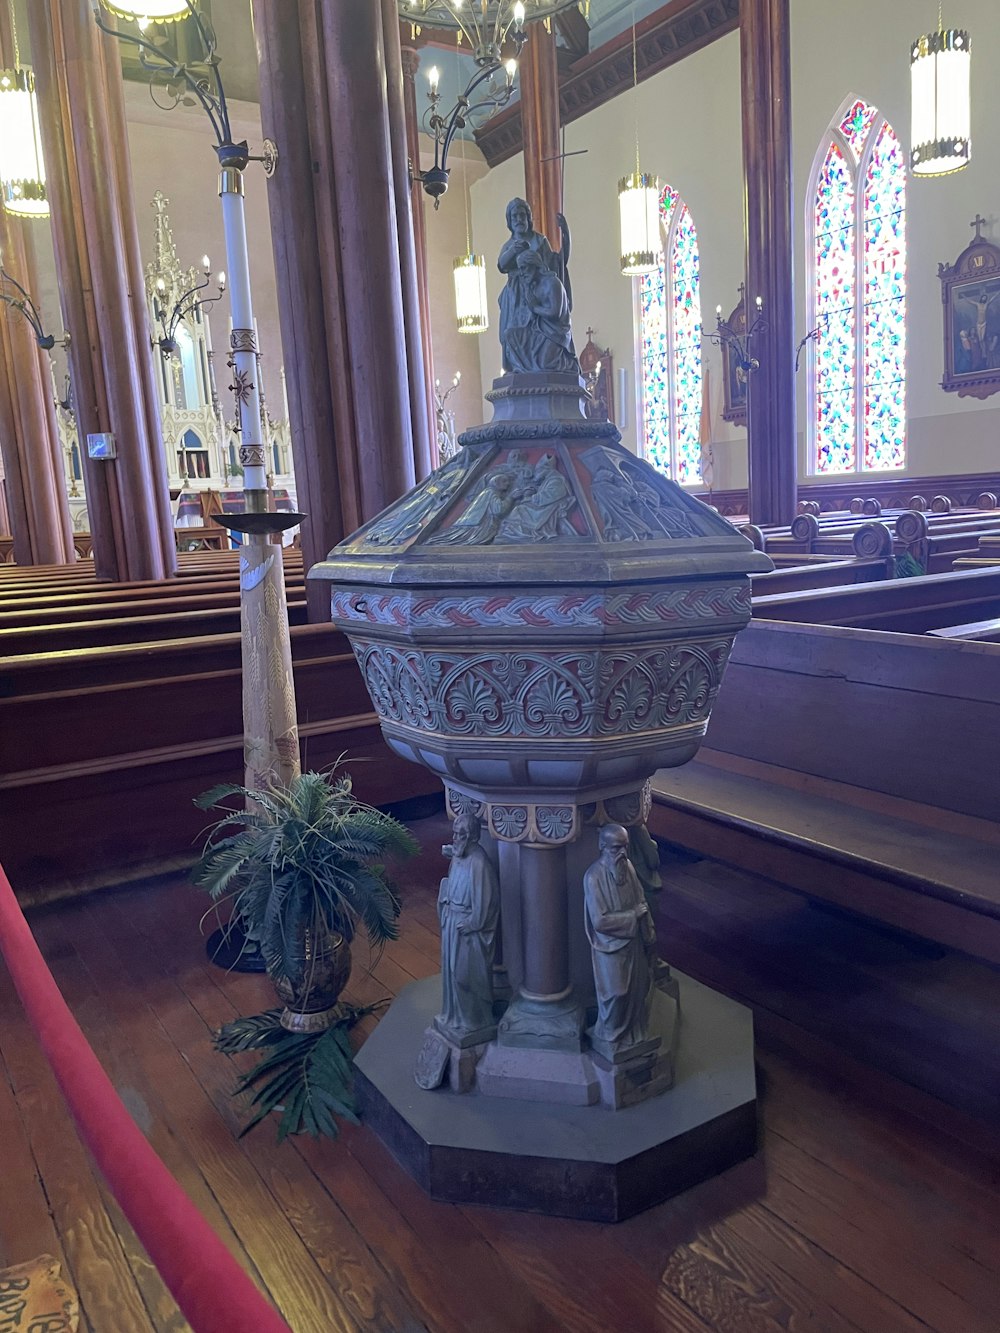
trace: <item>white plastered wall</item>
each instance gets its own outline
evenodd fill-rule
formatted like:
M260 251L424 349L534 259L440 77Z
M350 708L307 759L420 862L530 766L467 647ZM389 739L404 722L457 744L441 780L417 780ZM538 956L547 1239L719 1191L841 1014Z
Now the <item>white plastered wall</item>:
M618 272L617 181L634 165L636 120L640 127L641 165L678 189L693 213L700 242L702 315L706 328L713 325L716 304L732 309L743 270L743 222L738 34L733 32L566 127L566 151L589 150L567 161L564 206L573 235L574 328L579 348L591 324L598 342L611 348L617 371L625 366L628 380L624 442L636 448L633 284ZM977 211L991 220L985 234L1000 245L1000 88L992 74L1000 65L1000 24L995 0L956 0L946 8L946 22L970 29L973 39L973 161L965 171L939 180L911 181L908 188L908 475L989 471L1000 467L1000 395L982 402L942 391L942 313L937 263L953 261L972 235L967 224ZM806 331L804 224L809 175L822 134L844 98L855 93L882 109L909 148L909 39L934 26L938 10L931 0L840 0L834 15L827 0L791 0L796 342ZM504 208L511 197L525 193L521 155L488 172L472 189L476 247L485 251L492 312L502 284L494 260L505 237ZM716 489L746 485L745 433L721 420L721 371L718 350L706 342L704 359L710 375ZM806 479L806 371L804 358L797 382L800 477ZM479 341L484 388L500 370L495 327Z

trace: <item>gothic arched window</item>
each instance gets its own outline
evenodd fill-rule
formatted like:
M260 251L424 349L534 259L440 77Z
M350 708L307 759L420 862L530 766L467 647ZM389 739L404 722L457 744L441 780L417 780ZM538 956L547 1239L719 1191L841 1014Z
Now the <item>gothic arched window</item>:
M899 469L905 465L906 424L905 385L906 265L905 210L906 165L904 151L893 129L875 107L855 98L830 128L816 160L808 198L808 328L818 330L810 347L809 438L811 471L818 473L850 473Z
M664 257L657 272L638 278L639 367L641 391L640 446L645 457L660 471L683 485L701 482L702 329L699 288L699 254L696 228L689 209L675 190L666 185L660 196L660 214L664 237Z

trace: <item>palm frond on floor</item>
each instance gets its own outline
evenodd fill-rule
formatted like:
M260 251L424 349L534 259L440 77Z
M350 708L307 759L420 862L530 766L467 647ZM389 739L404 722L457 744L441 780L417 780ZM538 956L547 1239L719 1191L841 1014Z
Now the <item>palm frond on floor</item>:
M252 1116L241 1131L240 1138L273 1112L280 1112L278 1142L291 1134L306 1133L316 1137L322 1134L334 1138L338 1136L337 1116L357 1125L358 1121L353 1089L353 1057L347 1033L364 1017L376 1011L385 1001L362 1007L340 1005L333 1025L321 1033L302 1034L288 1031L280 1025L281 1008L237 1019L223 1026L215 1036L215 1048L226 1055L259 1050L266 1052L255 1067L240 1077L233 1094L247 1096Z

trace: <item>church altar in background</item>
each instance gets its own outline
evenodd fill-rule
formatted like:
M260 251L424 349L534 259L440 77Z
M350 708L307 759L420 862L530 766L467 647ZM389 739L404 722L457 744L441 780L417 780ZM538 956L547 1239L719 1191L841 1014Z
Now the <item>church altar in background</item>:
M226 398L228 367L213 350L210 301L183 299L201 285L201 269L181 266L168 216L169 199L159 190L150 202L155 214L153 259L145 266L145 288L154 352L166 468L176 527L203 526L206 514L227 509L227 492L241 492L241 473L238 462L239 438L236 420L227 417L222 405ZM295 510L295 492L290 433L282 367L282 416L272 417L264 389L260 351L257 358L263 436L266 446L268 475L278 508ZM69 377L59 391L53 363L53 387L73 532L87 533L89 525L81 455ZM160 311L168 321L179 305L183 311L173 332L174 349L169 355L155 347L162 333ZM220 504L203 493L220 493Z

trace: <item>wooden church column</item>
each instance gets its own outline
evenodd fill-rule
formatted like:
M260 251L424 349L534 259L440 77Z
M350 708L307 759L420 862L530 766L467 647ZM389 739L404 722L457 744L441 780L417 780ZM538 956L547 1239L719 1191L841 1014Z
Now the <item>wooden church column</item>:
M314 4L304 4L280 15L271 0L253 0L254 27L258 43L262 128L280 147L277 171L267 184L298 508L306 514L300 533L305 568L318 562L362 521L348 355L344 339L344 319L332 189L328 111L310 93L322 63ZM306 581L310 621L330 620L329 587ZM305 67L307 51L313 68L307 81Z
M794 374L794 304L792 222L789 0L740 0L741 70L747 292L748 319L753 321L756 296L762 297L766 329L755 337L754 353L761 365L748 380L749 519L756 524L788 524L794 516L797 496L797 433Z
M163 578L175 572L176 560L158 402L151 395L153 383L152 356L124 130L123 95L118 50L97 28L89 0L42 0L27 7L52 215L52 231L64 321L72 336L69 354L98 578L125 581ZM113 432L118 455L114 460L90 460L86 447L87 434Z
M56 418L48 353L40 348L25 317L5 304L0 311L0 439L12 519L14 559L19 565L73 563L75 557L64 470ZM0 208L0 248L4 270L37 300L39 289L29 228L47 224L19 219ZM14 65L10 14L4 6L0 11L0 62L5 68Z
M414 245L416 283L420 312L420 326L423 355L426 398L429 416L432 461L437 461L436 444L437 430L434 391L434 366L428 273L427 246L427 230L423 188L420 180L414 179L409 184ZM420 59L418 50L404 45L401 50L407 157L414 173L421 171L420 150L420 115L417 102L416 76Z
M20 313L5 304L0 311L0 447L3 453L11 515L14 558L17 565L73 563L76 559L47 351L40 349L30 326ZM0 243L5 271L35 297L39 290L31 252L22 230L27 224L0 209Z
M414 486L415 473L400 264L380 0L319 0L325 52L324 88L316 90L327 101L332 129L332 160L347 339L350 350L363 517L368 519Z
M322 558L340 540L412 487L428 456L429 441L425 425L418 463L414 447L414 419L425 421L422 357L407 357L407 325L396 202L397 174L390 138L386 51L380 0L305 0L281 12L266 0L252 0L258 50L263 132L278 143L279 163L268 190L299 504L309 516L302 530L306 566ZM329 619L328 592L310 594L310 618ZM413 249L404 261L412 270Z
M535 229L545 235L554 249L560 248L561 240L556 218L561 206L560 112L555 34L546 30L545 22L534 22L528 26L528 38L522 53L518 75L522 113L526 199L532 211Z
M396 0L381 0L387 93L387 111L400 267L400 278L407 361L415 478L420 481L432 470L432 441L435 437L433 404L425 363L425 342L420 289L421 265L418 259L415 214L419 209L422 222L422 201L414 196L410 180L410 162L404 72Z

